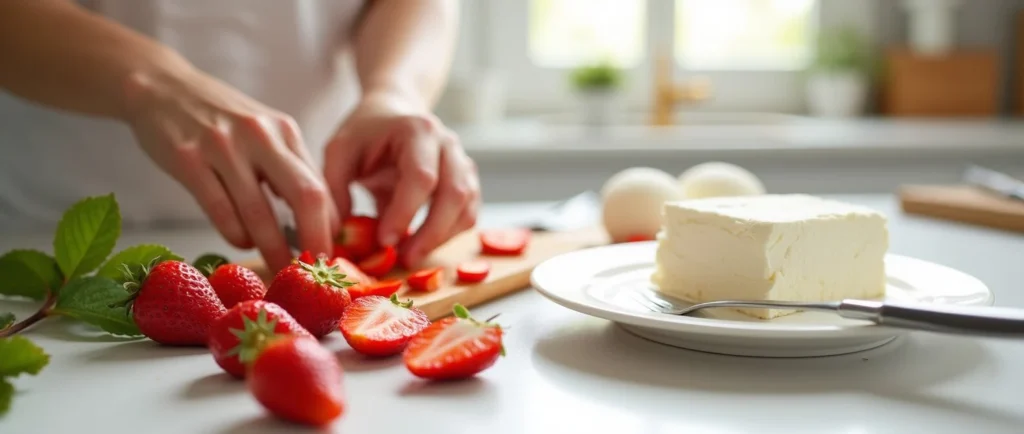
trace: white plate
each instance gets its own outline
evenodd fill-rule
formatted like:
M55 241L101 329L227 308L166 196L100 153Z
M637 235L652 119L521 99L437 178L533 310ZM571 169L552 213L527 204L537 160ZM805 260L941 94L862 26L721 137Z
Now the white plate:
M669 345L714 353L766 357L805 357L843 354L871 349L888 343L907 331L877 325L866 321L849 320L827 312L803 312L771 320L760 320L725 309L708 310L691 316L673 316L651 312L634 301L626 291L639 288L651 288L650 276L654 269L656 241L603 246L563 254L543 262L531 274L532 285L544 296L570 309L615 322L634 334ZM983 282L955 269L913 258L889 254L885 258L888 279L886 299L960 305L992 305L994 296Z

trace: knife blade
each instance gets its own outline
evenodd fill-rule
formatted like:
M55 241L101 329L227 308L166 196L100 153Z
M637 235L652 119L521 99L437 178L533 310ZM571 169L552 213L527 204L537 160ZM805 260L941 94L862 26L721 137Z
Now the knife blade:
M1006 174L987 168L976 165L970 165L964 173L963 180L969 184L1000 195L1007 198L1024 201L1024 182Z

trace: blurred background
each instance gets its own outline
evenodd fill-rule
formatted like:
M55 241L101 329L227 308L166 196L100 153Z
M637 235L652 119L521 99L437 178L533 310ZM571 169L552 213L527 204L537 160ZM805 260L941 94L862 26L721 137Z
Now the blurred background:
M629 166L651 166L674 174L703 161L718 160L736 163L756 173L771 192L844 193L892 192L907 183L957 183L968 163L980 164L1024 176L1024 0L462 0L462 29L451 81L437 111L458 133L480 167L487 201L558 199L599 185L612 174Z

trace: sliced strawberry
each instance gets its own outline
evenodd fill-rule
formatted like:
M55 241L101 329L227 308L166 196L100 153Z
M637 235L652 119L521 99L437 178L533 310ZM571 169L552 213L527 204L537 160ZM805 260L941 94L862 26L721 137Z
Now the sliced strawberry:
M443 281L444 274L443 271L443 267L435 267L418 271L407 277L406 282L412 290L431 292L439 289Z
M351 216L342 221L342 229L335 241L335 245L340 247L350 255L350 259L359 260L375 252L379 247L377 240L378 232L378 222L375 218L367 216Z
M447 380L471 377L493 365L499 358L505 354L502 342L502 330L500 326L489 321L480 322L471 317L468 310L460 304L456 304L453 309L454 315L435 322L421 332L408 343L403 355L404 364L411 373L422 378L437 380Z
M424 312L412 306L412 301L400 302L394 294L387 298L375 295L361 298L349 305L338 326L343 336L350 346L359 353L371 356L388 356L401 353L411 339L430 324L430 320Z
M367 274L371 276L378 277L384 276L393 269L397 262L398 256L395 247L391 246L387 246L357 263L358 267Z
M350 261L343 258L337 257L332 259L329 264L338 267L341 273L345 275L344 279L351 282L354 282L355 284L372 283L376 281L373 277L369 276L363 272L360 268Z
M521 255L528 246L533 233L528 229L495 229L480 232L479 236L481 244L481 253L491 255Z
M303 251L297 259L300 262L308 264L313 264L315 263L315 259L311 252L307 250Z
M625 242L640 242L651 241L655 239L654 237L648 235L640 234L636 234L638 235L633 235L626 238Z
M470 283L480 282L486 279L490 271L490 263L482 260L476 260L463 263L458 266L456 271L459 281Z
M378 296L389 297L400 289L403 283L402 280L385 280L372 283L359 284L348 288L350 294L353 300L363 297L375 295Z

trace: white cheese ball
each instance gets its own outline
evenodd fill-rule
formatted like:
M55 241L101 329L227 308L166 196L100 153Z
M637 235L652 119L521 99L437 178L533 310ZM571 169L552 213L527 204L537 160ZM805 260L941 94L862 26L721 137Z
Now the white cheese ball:
M692 199L714 197L763 195L766 190L761 180L751 172L739 166L723 162L709 162L694 166L682 173L678 179L678 187L684 199Z
M646 167L634 167L615 174L606 181L601 191L603 205L602 210L603 225L614 243L638 239L654 239L662 224L662 207L665 202L677 200L681 198L676 179L668 173L657 169Z

